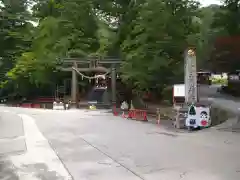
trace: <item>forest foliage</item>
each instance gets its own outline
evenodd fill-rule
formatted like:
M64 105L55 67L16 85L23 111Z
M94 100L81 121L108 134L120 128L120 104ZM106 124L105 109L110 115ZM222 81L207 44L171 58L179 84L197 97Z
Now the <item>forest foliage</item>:
M110 56L122 59L121 70L121 78L128 85L139 91L149 90L160 93L168 86L183 81L183 56L185 49L191 47L196 49L198 66L202 68L207 68L214 42L218 36L234 36L240 32L240 13L239 0L226 0L222 6L214 5L206 7L201 7L198 1L192 0L75 0L68 1L60 0L2 0L0 7L0 78L2 89L21 92L26 91L27 87L54 84L57 77L61 76L61 72L55 70L60 60L66 57L87 57L93 55L104 57Z

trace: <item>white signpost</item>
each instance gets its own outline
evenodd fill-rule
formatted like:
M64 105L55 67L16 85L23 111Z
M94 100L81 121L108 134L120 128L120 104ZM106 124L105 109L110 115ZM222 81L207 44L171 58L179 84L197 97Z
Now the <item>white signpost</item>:
M175 84L173 87L173 97L185 97L185 84Z
M185 84L175 84L173 87L173 105L174 109L176 109L180 108L185 101Z

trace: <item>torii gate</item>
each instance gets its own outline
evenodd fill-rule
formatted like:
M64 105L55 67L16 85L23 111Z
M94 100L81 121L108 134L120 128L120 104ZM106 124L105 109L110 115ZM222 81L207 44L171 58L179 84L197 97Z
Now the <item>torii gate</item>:
M119 59L109 58L100 59L94 58L85 59L81 58L67 58L63 59L63 65L71 65L71 67L64 67L58 68L62 71L72 72L71 92L71 98L73 107L77 107L78 97L77 99L78 85L78 80L77 73L80 72L96 72L111 73L111 78L112 98L112 104L115 105L116 103L116 65L120 64L121 62ZM107 65L110 65L110 67L103 67Z

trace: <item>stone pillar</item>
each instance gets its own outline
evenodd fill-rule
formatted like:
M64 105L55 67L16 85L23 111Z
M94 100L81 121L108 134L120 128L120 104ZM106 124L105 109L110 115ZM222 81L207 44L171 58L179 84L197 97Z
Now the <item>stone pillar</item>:
M185 53L185 70L184 68L185 76L184 80L185 86L185 103L188 104L196 103L198 101L197 82L197 75L196 60L196 56L194 51L190 49L188 49Z

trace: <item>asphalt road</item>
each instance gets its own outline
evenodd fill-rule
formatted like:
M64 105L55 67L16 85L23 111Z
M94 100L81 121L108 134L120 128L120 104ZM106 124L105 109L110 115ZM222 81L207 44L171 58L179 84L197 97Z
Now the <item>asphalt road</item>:
M213 128L202 131L190 133L182 133L169 131L163 127L152 124L123 119L119 117L115 117L103 111L90 111L76 110L64 111L38 110L14 108L0 107L0 112L15 114L23 121L24 135L27 151L23 151L19 154L8 154L2 155L0 162L0 179L3 180L36 180L113 180L180 180L224 180L228 179L233 180L240 180L240 159L239 155L240 151L240 134L236 133L219 131Z

